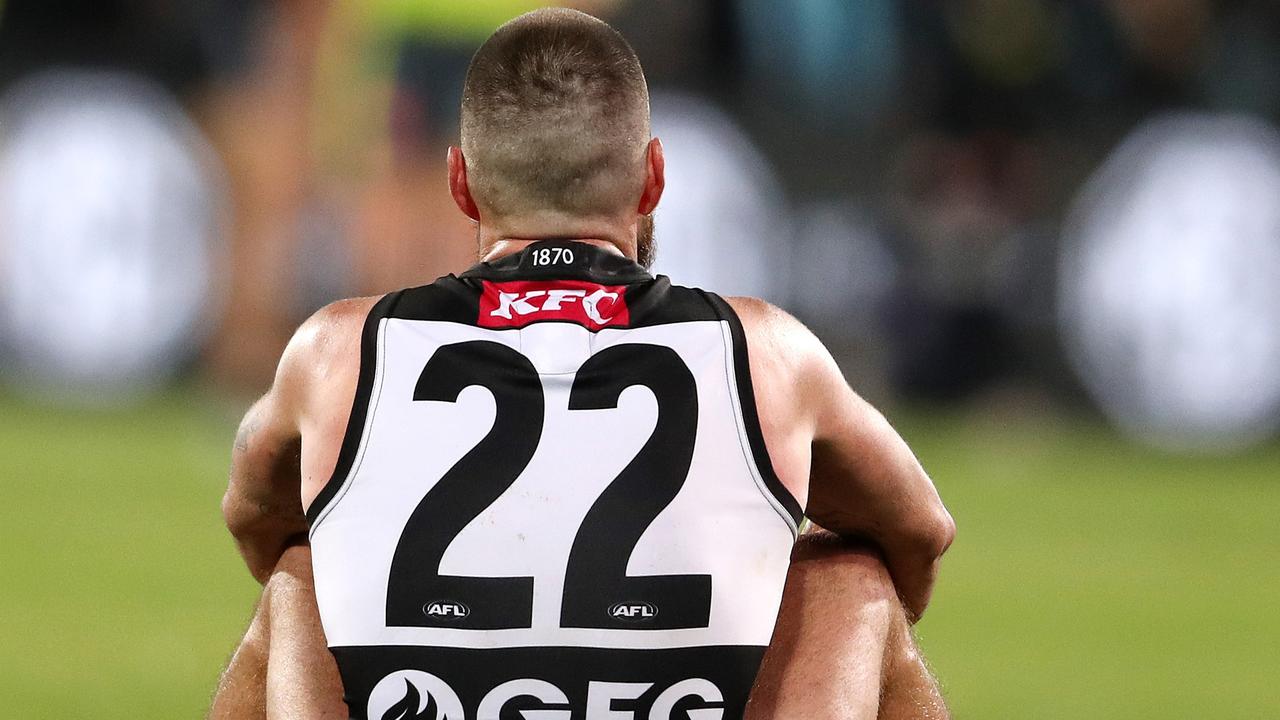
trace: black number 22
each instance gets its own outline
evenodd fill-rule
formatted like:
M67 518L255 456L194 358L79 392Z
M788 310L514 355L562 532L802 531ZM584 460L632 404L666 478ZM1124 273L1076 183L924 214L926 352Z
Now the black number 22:
M626 567L638 539L682 489L691 463L697 422L696 383L687 366L670 347L648 344L621 344L606 349L590 357L577 372L570 393L569 410L613 409L624 390L637 384L651 389L658 403L658 417L654 431L640 451L605 490L585 516L573 543L567 563L561 617L561 627L648 629L706 628L710 614L711 576L705 575L627 576ZM537 371L525 356L503 344L487 341L469 341L441 347L426 364L416 384L413 400L455 402L465 387L484 386L495 396L495 421L489 433L451 468L420 501L407 522L393 556L389 577L386 616L388 626L488 629L527 628L532 625L533 577L448 577L438 572L444 552L461 530L511 486L531 460L540 441L545 401ZM615 616L610 610L619 605L659 610L640 622L625 613Z

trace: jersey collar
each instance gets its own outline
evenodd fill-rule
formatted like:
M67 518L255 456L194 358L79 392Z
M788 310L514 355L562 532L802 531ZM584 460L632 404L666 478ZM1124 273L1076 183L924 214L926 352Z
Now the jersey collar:
M643 267L630 259L590 244L567 240L544 240L533 243L519 252L488 262L479 263L463 273L460 277L494 280L523 279L581 279L606 284L626 284L649 281L653 278Z

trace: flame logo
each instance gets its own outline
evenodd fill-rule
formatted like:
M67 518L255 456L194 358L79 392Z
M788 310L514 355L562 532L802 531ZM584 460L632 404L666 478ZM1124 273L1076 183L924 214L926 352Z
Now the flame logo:
M406 687L404 697L398 702L390 707L382 716L381 720L444 720L440 715L435 699L428 692L426 706L420 712L421 695L416 686L406 678L405 683Z

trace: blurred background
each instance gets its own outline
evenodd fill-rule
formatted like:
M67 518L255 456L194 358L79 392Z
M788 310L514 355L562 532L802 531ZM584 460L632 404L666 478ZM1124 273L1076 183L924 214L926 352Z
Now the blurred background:
M1280 4L1263 0L585 0L571 4L610 20L634 44L649 75L655 131L668 150L668 191L657 214L658 272L726 294L758 294L794 312L832 347L854 387L885 410L929 468L961 528L920 636L959 718L1280 718L1280 531ZM0 547L0 694L15 717L200 718L222 665L248 620L257 589L222 528L218 509L236 419L268 382L291 329L317 308L337 298L421 284L474 263L474 230L447 196L444 149L456 140L461 81L472 52L499 23L541 4L516 0L0 0Z

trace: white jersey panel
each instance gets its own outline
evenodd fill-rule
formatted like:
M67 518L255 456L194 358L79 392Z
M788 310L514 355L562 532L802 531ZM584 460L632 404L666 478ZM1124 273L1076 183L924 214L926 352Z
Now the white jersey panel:
M769 644L795 533L794 523L764 486L744 435L728 324L718 320L592 331L570 323L538 323L519 329L496 330L440 321L382 319L378 331L376 377L355 462L343 485L311 527L317 599L330 646L404 645L473 648L556 646L632 648L636 649ZM635 543L626 571L631 576L711 575L711 607L708 627L656 630L560 627L566 568L571 548L587 513L653 434L659 411L653 391L639 384L622 391L615 409L568 409L576 371L591 356L613 346L631 343L661 345L675 352L695 377L698 410L696 439L686 482ZM481 386L466 387L454 402L414 401L415 386L426 362L444 345L478 340L500 343L523 354L538 372L545 400L543 429L536 451L516 480L457 534L440 560L440 575L468 577L533 577L532 627L481 631L446 627L387 627L387 587L393 555L409 517L427 492L492 429L495 419L495 399Z

